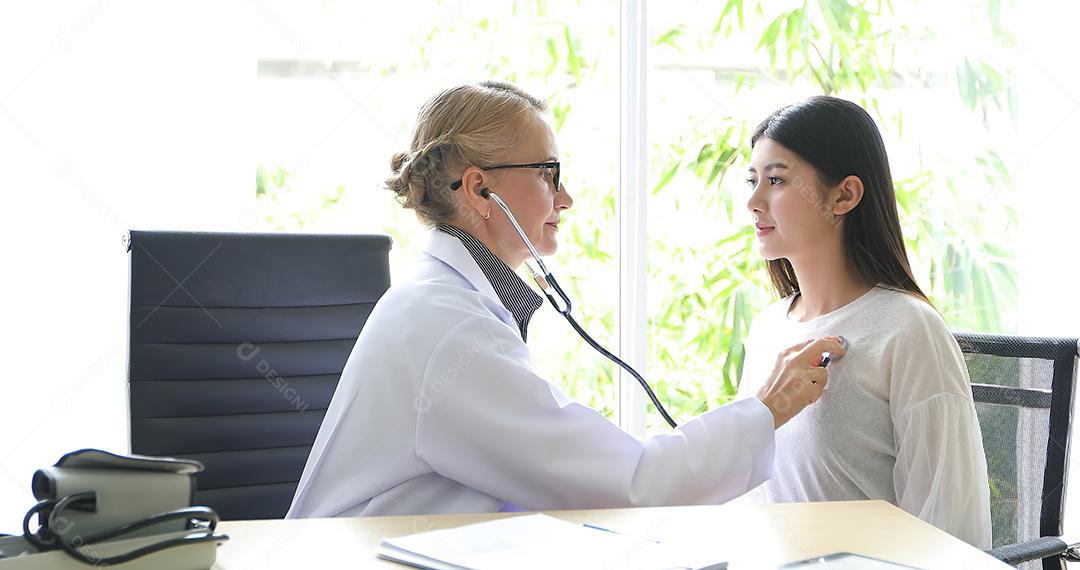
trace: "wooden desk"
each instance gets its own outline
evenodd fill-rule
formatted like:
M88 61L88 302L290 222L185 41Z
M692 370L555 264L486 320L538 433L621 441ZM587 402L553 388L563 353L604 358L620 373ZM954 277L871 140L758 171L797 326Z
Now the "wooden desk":
M730 560L733 568L761 568L839 551L848 551L924 568L1009 568L988 555L887 503L879 501L791 504L758 506L747 502L718 506L672 507L598 510L554 511L546 513L576 523L589 522L628 534L715 551L717 561ZM487 514L222 522L218 529L232 538L219 549L214 570L319 568L406 568L374 557L375 548L382 538L462 525L516 514Z

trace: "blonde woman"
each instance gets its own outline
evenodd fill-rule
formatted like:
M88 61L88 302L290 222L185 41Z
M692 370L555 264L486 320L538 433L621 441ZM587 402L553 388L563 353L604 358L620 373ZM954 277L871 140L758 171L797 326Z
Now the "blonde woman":
M420 110L410 150L395 156L387 186L432 229L416 275L392 287L376 305L354 347L308 459L288 517L311 517L528 510L720 503L737 496L765 480L771 473L775 429L820 396L828 377L820 365L822 351L844 353L837 339L820 339L786 350L767 374L756 397L718 408L688 421L672 433L640 440L622 431L597 412L571 399L532 368L526 341L530 317L542 305L541 298L513 272L530 254L490 192L500 195L542 256L555 252L560 223L574 201L560 181L559 152L542 101L507 83L488 82L451 88L436 95Z

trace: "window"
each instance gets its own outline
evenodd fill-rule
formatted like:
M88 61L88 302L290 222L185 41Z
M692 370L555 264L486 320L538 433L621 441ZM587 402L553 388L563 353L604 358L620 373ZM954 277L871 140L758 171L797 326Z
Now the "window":
M1027 140L1015 135L1023 127L1014 8L993 3L934 6L864 2L779 5L737 0L721 3L681 0L663 3L569 2L443 3L398 26L368 25L360 6L336 3L317 8L270 2L259 7L257 104L258 216L262 228L384 232L394 236L393 268L400 279L420 244L421 228L380 186L391 154L406 148L415 111L437 88L488 78L511 80L550 101L569 190L575 198L553 267L574 296L577 318L603 343L638 363L676 416L688 417L730 400L739 383L744 341L754 314L773 300L753 239L743 182L752 127L774 109L817 93L856 99L872 112L887 141L910 255L917 276L953 328L998 332L1021 331L1021 266L1029 256L1023 244L1018 179L1025 175ZM549 309L539 311L530 340L538 366L570 392L637 433L664 427L658 414L625 414L646 401L635 385L623 385L633 402L620 404L616 369L567 333L566 324ZM631 264L625 228L644 223L646 264ZM626 99L637 84L645 105L628 109ZM634 338L647 338L647 345L627 353ZM973 22L961 32L948 23L958 19ZM628 145L641 143L642 153L628 152Z

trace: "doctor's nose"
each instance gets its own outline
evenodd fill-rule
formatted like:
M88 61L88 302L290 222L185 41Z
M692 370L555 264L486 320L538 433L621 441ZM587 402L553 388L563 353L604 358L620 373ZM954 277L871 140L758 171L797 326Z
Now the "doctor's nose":
M571 208L574 202L567 189L565 184L560 183L560 191L555 194L555 204L554 202L555 209L567 209Z

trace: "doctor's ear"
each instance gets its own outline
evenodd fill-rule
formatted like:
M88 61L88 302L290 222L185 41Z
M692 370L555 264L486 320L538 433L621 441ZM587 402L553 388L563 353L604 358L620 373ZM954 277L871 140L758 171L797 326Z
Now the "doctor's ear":
M836 216L841 216L846 214L853 210L861 201L864 195L864 186L860 178L854 175L851 175L844 178L832 191L832 213Z
M469 209L482 217L489 215L491 206L490 201L487 197L489 190L489 180L486 180L483 171L477 168L469 167L463 174L462 185L459 191L465 207Z

